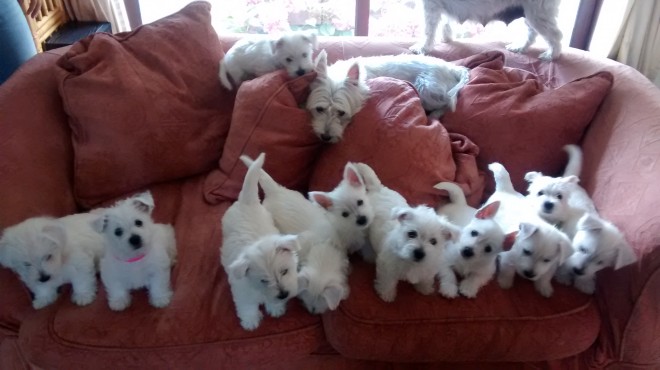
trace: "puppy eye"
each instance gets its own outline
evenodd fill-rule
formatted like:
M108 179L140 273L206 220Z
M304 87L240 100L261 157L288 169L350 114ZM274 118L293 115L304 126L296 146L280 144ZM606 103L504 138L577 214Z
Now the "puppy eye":
M416 231L412 230L414 231L410 231L407 233L408 237L412 239L417 238L418 235Z
M290 63L294 60L292 58L288 57L287 59L286 57L286 62L289 63Z
M586 247L582 246L580 246L578 250L579 250L579 252L586 254L588 251Z
M262 279L259 281L263 284L268 284L268 280L266 279Z
M144 223L140 220L135 220L135 224L137 227L141 227L143 224Z
M32 265L32 264L28 262L25 262L23 263L25 267L31 267Z
M319 113L323 113L324 112L324 108L322 107L316 107L316 111Z
M563 197L561 193L558 193L556 196L558 200L562 200Z
M303 58L307 58L308 54L307 53L303 53L302 56Z
M472 230L470 235L473 237L477 237L479 234L479 232L475 230Z
M435 238L431 238L429 241L431 245L435 245L437 244L437 240Z
M118 229L115 229L114 233L117 237L121 237L123 234L123 230L120 228L116 228Z
M343 213L342 211L342 216L345 218L349 217L349 212L345 211Z
M486 253L490 253L492 251L492 247L489 245L487 245L484 249L484 250Z
M340 117L343 117L345 115L345 111L342 110L338 110L337 112Z
M538 194L538 196L543 196L544 195L544 191L539 191Z
M527 256L531 256L532 252L531 251L527 249L523 249L523 254Z
M281 271L281 275L284 276L288 273L288 269L284 269Z
M50 261L52 258L53 257L52 254L47 254L49 255L45 256L45 260L48 261Z
M358 206L362 206L364 202L362 201L364 200L358 200L357 203Z
M548 263L552 260L550 258L546 258L544 259L543 260L544 263Z

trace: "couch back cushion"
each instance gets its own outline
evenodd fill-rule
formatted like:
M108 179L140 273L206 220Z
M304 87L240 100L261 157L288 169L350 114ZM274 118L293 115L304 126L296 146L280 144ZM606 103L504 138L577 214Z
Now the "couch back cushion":
M91 207L105 200L157 183L208 171L218 160L228 131L233 103L233 94L221 88L218 77L218 66L223 53L216 33L211 25L210 4L196 1L177 13L131 32L117 35L96 34L75 44L58 62L59 88L72 131L74 152L74 188L77 201L82 207Z

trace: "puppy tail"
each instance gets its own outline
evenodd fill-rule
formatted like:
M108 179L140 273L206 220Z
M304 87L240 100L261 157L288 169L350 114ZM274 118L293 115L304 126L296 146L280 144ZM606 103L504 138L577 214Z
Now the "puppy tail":
M453 113L456 108L458 95L459 91L469 82L470 74L468 69L464 67L460 67L457 71L458 82L455 86L450 89L447 94L449 98L449 107Z
M434 184L434 188L439 190L443 190L447 192L451 203L461 205L468 205L463 191L457 184L450 182L442 182L435 185Z
M221 83L226 89L231 90L233 89L232 83L229 79L227 68L224 59L220 62L219 76Z
M261 153L254 161L244 155L240 157L245 163L247 159L252 162L249 166L245 176L243 186L238 197L238 201L245 204L255 204L260 203L258 192L258 184L261 171L265 158L265 153Z
M564 172L563 177L572 176L579 177L581 172L582 164L582 152L579 146L570 144L571 145L567 145L563 148L568 154L568 162Z
M502 164L494 162L488 165L489 170L492 172L495 180L496 187L496 191L500 191L504 192L515 193L516 192L511 182L510 175Z
M258 183L262 188L266 196L275 192L281 187L265 170L261 169L259 176ZM241 156L241 160L243 161L246 166L250 167L255 161L246 156Z

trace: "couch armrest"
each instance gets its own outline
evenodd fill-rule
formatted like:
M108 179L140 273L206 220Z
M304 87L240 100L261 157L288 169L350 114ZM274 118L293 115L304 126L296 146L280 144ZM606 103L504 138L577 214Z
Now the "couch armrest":
M0 230L31 216L47 214L57 216L74 212L76 208L72 193L72 162L73 154L69 129L58 91L54 70L55 62L59 56L55 53L48 52L37 55L22 66L0 88L0 210Z
M599 277L597 297L603 321L596 359L602 365L612 361L641 365L660 364L660 286L660 187L657 182L660 178L660 91L638 72L624 65L610 65L607 69L614 74L614 85L586 133L583 141L584 161L582 181L602 215L614 223L623 231L639 257L639 262L618 271L604 271Z

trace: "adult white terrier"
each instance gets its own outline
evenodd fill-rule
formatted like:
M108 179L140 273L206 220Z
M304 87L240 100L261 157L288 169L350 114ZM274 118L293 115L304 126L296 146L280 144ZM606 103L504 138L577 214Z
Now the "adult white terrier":
M258 182L265 157L263 152L249 167L237 201L229 207L222 219L223 243L221 250L221 263L227 274L237 314L244 329L253 330L259 326L262 316L259 306L263 303L268 314L273 317L280 317L285 313L287 301L298 292L298 256L299 244L296 235L281 235L275 226L271 215L260 202L258 192Z
M393 56L360 57L339 61L328 67L326 51L321 51L316 60L317 77L312 84L306 107L311 112L313 130L322 141L332 143L338 142L342 137L344 130L356 113L360 111L369 95L369 90L365 81L377 77L392 77L410 82L417 89L424 109L435 117L439 117L448 109L453 111L456 106L457 95L461 88L466 85L469 79L469 70L438 58L425 56L404 54Z
M583 215L577 224L577 231L573 239L573 246L574 252L564 265L560 267L556 274L557 280L562 283L574 286L581 291L587 294L592 294L595 290L595 280L597 272L607 267L614 267L615 270L633 263L637 260L636 255L622 234L615 225L594 215L588 213Z
M391 220L381 225L374 225L375 232L371 233L374 237L371 241L376 254L376 276L374 287L380 298L387 302L392 302L396 299L398 281L403 280L413 284L417 291L426 295L434 293L435 278L439 270L451 268L443 261L445 249L448 243L456 238L459 230L443 217L438 216L432 208L425 206L418 206L414 208L406 207L396 207L391 210Z
M440 291L445 297L453 298L460 294L469 298L474 298L480 289L488 283L496 273L496 261L498 254L502 252L506 236L499 225L493 219L500 206L499 200L489 204L478 210L469 206L466 201L464 193L458 185L448 182L444 182L433 186L438 189L447 191L451 202L437 209L438 214L447 216L450 221L462 228L458 240L450 244L447 249L446 258L447 263L451 266L451 270L443 270L450 273L440 277ZM463 278L458 285L456 274Z
M32 304L35 309L40 309L54 302L58 296L58 288L65 284L72 283L72 302L81 306L91 303L96 295L96 273L99 259L103 249L103 239L91 228L91 222L99 216L87 213L82 213L56 219L48 217L33 217L4 230L0 243L0 264L14 271L27 286L33 296Z
M507 45L507 49L514 52L525 52L534 42L539 33L549 44L549 49L538 57L544 60L554 59L560 55L562 34L557 25L557 17L560 0L423 0L425 24L425 39L422 43L413 45L410 49L416 53L428 53L433 50L437 26L442 20L442 39L446 42L452 42L452 32L450 22L455 21L462 23L468 20L479 22L484 25L493 20L502 20L507 24L516 19L524 16L528 30L527 37L517 43Z
M298 297L311 314L320 314L328 310L333 310L337 308L340 302L348 297L350 291L347 279L349 272L349 262L347 254L339 247L332 244L336 241L329 239L322 240L312 231L308 231L299 235L301 247L300 257L302 266L298 275Z
M100 211L101 217L95 220L93 224L94 229L105 237L105 252L100 262L100 271L101 279L106 289L109 307L113 310L122 311L131 304L131 290L147 287L149 294L149 301L152 306L161 308L169 305L173 293L170 281L170 270L176 259L176 243L174 230L171 225L154 223L151 216L155 206L151 192L144 192L118 202L112 207Z
M264 75L282 68L286 69L290 77L296 77L301 76L313 70L314 66L312 55L317 46L317 38L315 33L304 31L286 33L277 39L253 39L245 38L238 41L229 49L220 63L219 77L224 87L232 91L234 87L238 88L243 81Z
M506 233L519 229L511 250L500 253L500 261L498 277L498 284L506 290L512 286L516 272L521 276L534 282L536 290L545 297L550 297L553 292L551 281L557 269L573 252L570 240L565 234L543 220L538 215L530 206L523 195L515 191L511 182L509 174L501 164L493 163L488 166L495 176L496 188L494 194L488 199L487 204L500 201L500 208L494 218Z
M578 185L582 162L582 151L577 145L568 145L563 148L569 153L569 160L563 175L559 177L544 176L541 172L528 172L524 177L529 183L527 199L536 210L541 218L556 226L571 238L575 235L577 222L586 213L597 214L596 208L585 190Z

